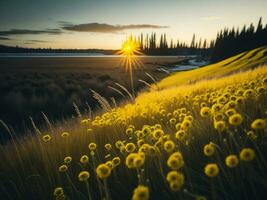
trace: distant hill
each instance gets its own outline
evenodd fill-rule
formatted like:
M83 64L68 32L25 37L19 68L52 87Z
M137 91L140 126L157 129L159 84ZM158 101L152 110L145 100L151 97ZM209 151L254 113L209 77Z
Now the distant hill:
M205 79L209 79L223 76L243 70L251 69L260 65L267 64L267 46L257 48L253 50L244 52L237 55L221 61L216 63L193 70L187 71L178 72L164 79L158 83L158 87L162 88L166 88L172 86L176 86L184 84L193 83L197 82L199 80Z

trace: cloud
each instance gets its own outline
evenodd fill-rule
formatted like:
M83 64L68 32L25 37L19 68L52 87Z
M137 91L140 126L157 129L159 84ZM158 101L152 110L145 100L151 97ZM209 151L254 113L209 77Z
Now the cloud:
M38 40L28 40L29 42L36 43L45 43L50 41Z
M104 33L120 33L121 31L133 29L153 29L168 28L168 26L163 26L148 24L139 24L121 25L113 25L102 23L104 24L98 23L93 23L79 24L75 25L65 22L61 22L62 28L62 29L72 31L81 32L85 32Z
M0 36L4 36L17 35L29 35L46 34L55 34L57 35L62 33L63 32L59 29L51 29L37 30L21 29L9 29L11 30L1 31L0 32Z
M206 16L208 17L203 17L200 19L207 21L212 21L221 19L223 17L217 16Z
M5 37L1 37L0 35L0 40L10 40L10 38Z
M25 42L22 44L32 45L36 43L33 42Z

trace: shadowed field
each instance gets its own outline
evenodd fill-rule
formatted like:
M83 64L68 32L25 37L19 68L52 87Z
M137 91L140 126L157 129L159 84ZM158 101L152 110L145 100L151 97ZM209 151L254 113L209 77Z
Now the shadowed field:
M113 97L119 102L122 96L115 91L107 87L109 86L118 87L113 83L119 83L129 89L129 74L124 68L121 57L66 57L62 58L58 57L25 58L0 58L0 111L1 109L0 118L20 132L29 127L29 117L32 117L40 127L43 123L43 119L41 112L45 113L51 121L62 120L63 118L72 116L75 112L73 106L73 102L80 108L81 112L88 110L88 104L92 109L96 109L96 101L92 97L91 89L110 99ZM144 73L148 71L156 80L160 80L168 74L157 70L158 67L179 61L182 58L176 57L141 57L140 60L141 65L134 70L134 78L135 86L137 91L144 87L144 83L137 81L141 79L150 83L154 82Z

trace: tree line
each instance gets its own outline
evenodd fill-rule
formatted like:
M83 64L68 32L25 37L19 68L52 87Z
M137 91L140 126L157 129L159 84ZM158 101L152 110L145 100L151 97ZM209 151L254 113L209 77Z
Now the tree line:
M255 48L262 46L267 45L267 24L263 25L262 22L262 18L260 18L256 28L252 23L248 26L244 25L240 31L239 28L225 28L217 33L217 36L214 43L214 46L211 52L212 52L211 57L211 61L218 61L245 51L254 49Z
M144 35L142 32L139 36L135 37L135 39L138 43L140 47L141 52L147 55L176 55L203 54L207 51L212 47L213 43L211 42L209 43L206 38L202 40L201 37L197 42L195 34L193 34L193 37L191 42L189 46L185 41L176 40L175 42L172 38L169 42L167 39L166 33L161 34L158 39L157 33L152 32L154 33Z
M262 18L260 18L256 28L252 23L248 26L244 25L242 29L236 28L235 27L229 28L225 28L219 31L215 39L209 41L206 39L199 38L197 41L195 33L193 34L191 42L189 44L184 41L177 40L175 41L172 39L168 41L167 38L166 33L160 34L159 38L156 33L146 34L145 36L142 32L139 36L135 37L135 39L139 44L141 52L148 55L199 55L203 57L209 58L213 62L219 61L236 54L262 46L267 45L267 24L264 26L262 22Z

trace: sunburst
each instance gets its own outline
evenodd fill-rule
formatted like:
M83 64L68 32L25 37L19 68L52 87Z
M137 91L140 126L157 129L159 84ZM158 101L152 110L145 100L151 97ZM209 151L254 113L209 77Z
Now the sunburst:
M122 64L124 68L125 66L126 71L129 71L131 84L132 92L133 96L134 95L134 91L133 74L133 69L137 68L142 66L142 64L138 59L137 55L141 55L140 46L139 42L138 42L131 36L125 40L122 44L122 47L118 54L123 56Z

